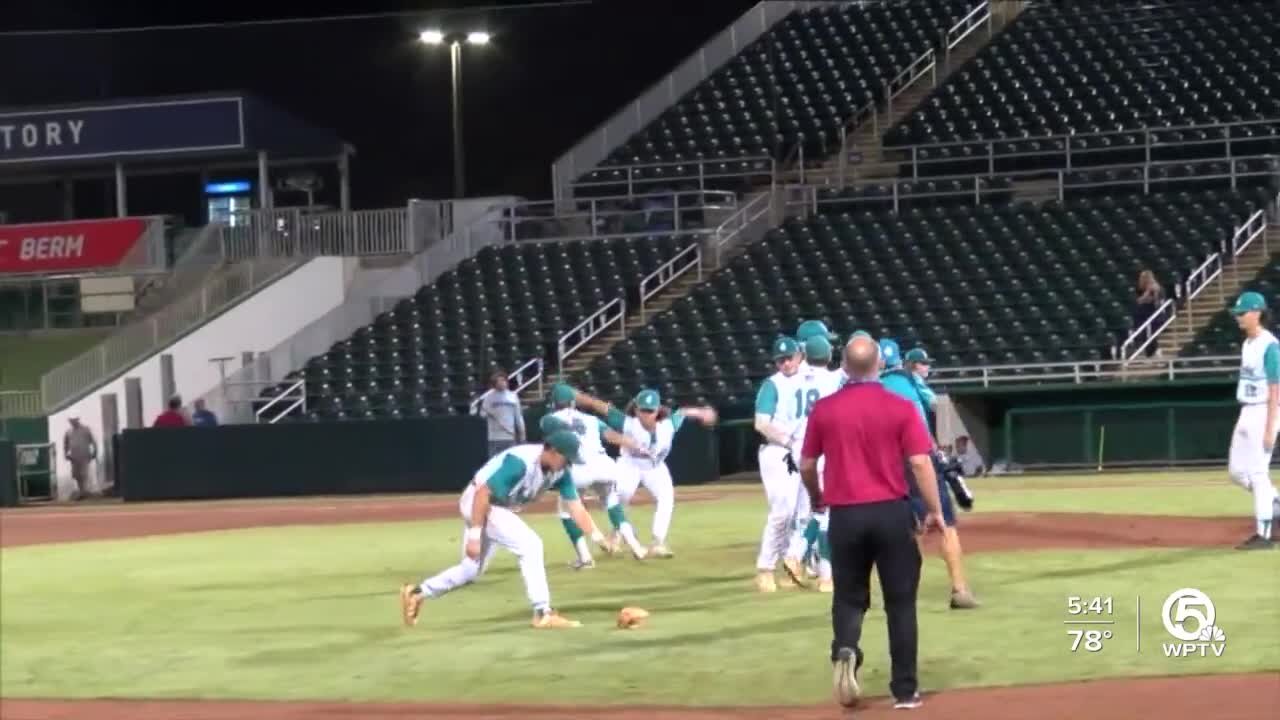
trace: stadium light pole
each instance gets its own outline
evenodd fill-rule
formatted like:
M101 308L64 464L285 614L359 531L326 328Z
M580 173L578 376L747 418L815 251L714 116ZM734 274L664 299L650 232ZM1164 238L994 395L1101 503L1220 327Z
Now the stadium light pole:
M462 78L461 73L462 45L483 46L489 44L491 37L490 33L482 31L471 31L464 34L448 34L438 29L430 29L420 32L419 41L426 45L437 46L448 44L450 52L451 74L451 94L454 188L455 197L460 198L465 197L465 180L463 138L463 125L461 103Z

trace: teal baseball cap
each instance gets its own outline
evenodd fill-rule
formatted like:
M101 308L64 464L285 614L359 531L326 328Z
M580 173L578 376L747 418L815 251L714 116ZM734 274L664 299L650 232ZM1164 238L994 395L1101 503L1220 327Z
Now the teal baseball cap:
M830 331L823 321L817 320L808 320L801 323L796 332L796 339L801 343L806 343L811 337L821 337L830 342L836 342L837 336Z
M540 419L539 426L543 437L547 437L555 432L568 430L569 426L558 418L550 414L546 414Z
M926 365L932 365L931 359L924 348L916 347L908 351L904 357L906 363L914 363Z
M884 338L879 341L880 352L886 368L895 368L901 366L902 362L901 352L898 344L893 340L888 338Z
M581 459L579 454L580 442L576 434L566 430L557 430L546 437L544 443L565 457L570 464L581 464Z
M635 404L638 409L648 411L657 411L661 405L661 398L658 391L653 389L644 389L637 394L634 399Z
M773 343L772 348L772 355L775 360L792 357L800 352L800 344L794 339L786 336L777 338Z
M552 387L551 394L551 401L553 405L560 406L572 405L575 401L575 392L572 387L564 383L557 383Z
M822 336L813 336L804 341L804 350L807 357L811 359L824 361L830 359L833 351L832 346L828 339Z
M1262 294L1255 291L1246 291L1239 296L1231 309L1231 313L1236 316L1255 311L1266 311L1266 301Z

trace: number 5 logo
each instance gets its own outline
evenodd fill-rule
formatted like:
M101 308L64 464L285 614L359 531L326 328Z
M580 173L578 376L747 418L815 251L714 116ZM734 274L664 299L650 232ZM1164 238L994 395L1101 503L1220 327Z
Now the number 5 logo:
M1216 618L1216 609L1214 603L1205 593L1193 588L1184 588L1171 593L1163 603L1161 619L1167 632L1175 638L1187 642L1198 641L1201 629L1213 625ZM1194 630L1186 627L1188 620L1196 620Z

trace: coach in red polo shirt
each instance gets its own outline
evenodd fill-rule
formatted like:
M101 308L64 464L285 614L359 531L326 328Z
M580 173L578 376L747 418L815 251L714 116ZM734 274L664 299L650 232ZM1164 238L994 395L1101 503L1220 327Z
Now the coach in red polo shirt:
M834 586L832 617L834 637L831 649L837 700L847 708L855 705L860 694L856 673L864 658L859 643L864 616L869 605L870 574L873 563L878 569L886 610L892 669L890 688L897 708L918 708L917 653L918 646L916 605L921 559L904 466L911 468L927 509L923 529L942 528L940 500L931 456L932 442L915 406L883 388L878 381L879 347L869 335L857 333L844 350L844 368L850 380L840 391L818 401L811 412L801 454L800 473L815 510L827 507ZM821 487L816 466L820 457L826 457Z

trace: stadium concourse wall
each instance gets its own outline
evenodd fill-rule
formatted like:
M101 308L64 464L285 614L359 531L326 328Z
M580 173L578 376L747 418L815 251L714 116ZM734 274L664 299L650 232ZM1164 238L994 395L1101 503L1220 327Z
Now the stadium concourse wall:
M211 359L230 356L236 358L229 372L237 368L241 354L247 351L257 353L273 347L343 302L357 261L332 256L310 260L175 342L129 368L83 397L47 417L46 423L49 441L59 442L68 428L70 418L79 418L103 444L102 395L109 393L116 394L120 428L125 426L125 378L139 378L142 391L142 422L148 426L165 406L161 385L161 355L172 355L176 391L185 398L195 397L220 383L220 366ZM69 477L70 469L64 462L58 466L59 477Z
M191 500L357 494L461 491L487 459L487 433L485 420L472 416L444 416L419 419L226 425L214 428L190 428L126 430L117 437L114 451L117 493L126 501ZM719 477L715 432L691 423L679 435L667 460L676 484L700 484ZM539 441L537 417L532 417L530 441Z

